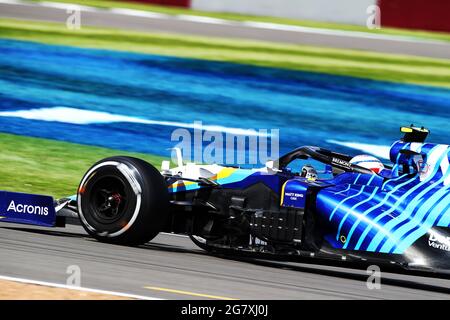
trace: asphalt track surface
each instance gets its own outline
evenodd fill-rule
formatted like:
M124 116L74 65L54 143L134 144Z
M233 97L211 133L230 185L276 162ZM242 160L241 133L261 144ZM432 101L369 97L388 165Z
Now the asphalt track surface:
M163 234L144 246L131 248L100 243L88 237L80 226L70 224L64 229L49 229L3 223L0 227L0 275L65 284L68 276L66 272L69 266L76 265L81 268L81 283L83 287L114 291L163 299L215 299L222 298L247 299L450 299L450 280L446 280L388 273L382 273L381 290L368 290L366 283L368 275L363 271L303 264L262 261L240 261L211 256L195 246L187 237ZM132 17L115 13L99 11L82 13L83 24L155 32L168 32L230 37L327 46L449 58L450 54L450 45L436 42L429 43L345 37L276 30L269 30L240 26L202 23L171 18ZM0 4L0 16L6 17L47 21L64 22L67 16L66 9L27 5Z
M323 30L285 26L247 22L228 22L221 20L182 15L174 16L152 13L139 12L128 10L109 10L90 8L81 9L81 25L107 27L152 32L160 32L206 36L260 40L274 42L320 46L339 48L366 50L377 52L393 53L441 58L450 58L450 43L436 40L424 40L401 37L377 35L366 33L356 33L328 30ZM11 4L6 1L0 1L0 17L34 20L65 23L69 15L66 5L46 3L36 4L11 1Z
M187 237L175 235L161 234L151 242L141 247L127 247L104 244L89 238L80 225L69 225L65 228L49 229L12 224L1 224L0 229L0 275L61 284L65 284L68 276L66 272L69 266L76 265L81 269L81 287L119 292L154 298L169 299L275 299L450 299L450 280L386 273L382 273L381 289L369 290L366 285L367 275L364 271L304 264L249 260L243 261L226 259L221 257L211 256L195 246Z

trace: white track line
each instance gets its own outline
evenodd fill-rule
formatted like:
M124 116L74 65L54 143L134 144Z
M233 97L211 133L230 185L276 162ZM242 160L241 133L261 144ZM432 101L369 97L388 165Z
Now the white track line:
M351 31L331 29L300 26L272 23L252 21L243 21L242 24L246 26L255 28L273 30L287 31L305 33L325 35L335 36L342 37L351 37L369 39L385 40L389 41L412 42L437 43L445 43L444 41L424 39L411 36L403 36L389 35L365 32L361 31Z
M142 17L157 19L170 19L171 17L170 15L154 12L138 10L123 8L111 8L108 10L104 10L104 11L116 14L123 15L131 16Z
M16 117L29 120L50 121L81 125L115 123L121 122L124 123L134 123L148 125L153 125L180 128L203 130L226 133L237 135L252 136L267 137L272 135L265 132L242 128L226 127L219 125L212 124L210 125L199 122L187 123L174 121L156 120L142 118L96 111L60 106L56 106L51 108L41 108L25 110L19 110L8 112L0 111L0 117Z
M95 289L81 287L77 287L48 282L32 280L21 278L12 277L6 276L0 276L0 280L10 281L22 283L27 284L43 286L58 288L73 290L100 294L116 296L120 297L136 299L143 300L164 300L162 299L153 297L137 295L125 293L110 291Z
M245 27L257 29L276 30L292 32L327 35L341 37L347 37L382 40L391 41L403 42L445 44L449 42L432 39L419 38L412 36L389 35L358 31L351 31L308 27L282 24L252 21L240 21L228 20L203 16L189 15L173 15L141 10L122 8L102 8L66 3L49 2L49 1L32 2L21 0L0 0L0 4L11 4L27 6L39 6L51 8L66 9L71 9L78 8L83 11L103 13L109 13L127 16L141 17L155 19L172 19L197 23L223 25L228 25Z
M180 15L174 15L170 17L175 18L178 20L194 22L199 23L213 24L224 25L243 25L243 23L238 21L226 20L218 18L214 18L205 16L185 15L184 14Z
M23 4L23 1L13 0L1 0L0 3L5 4L16 4L18 5Z
M81 5L77 4L62 3L54 2L49 2L43 1L38 3L38 5L50 8L62 9L65 10L78 9L84 11L94 12L98 12L98 9L94 7Z

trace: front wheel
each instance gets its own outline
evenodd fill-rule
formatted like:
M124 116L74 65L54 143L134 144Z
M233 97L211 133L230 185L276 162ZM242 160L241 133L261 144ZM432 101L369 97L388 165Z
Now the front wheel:
M92 166L84 176L80 184L77 196L78 210L81 223L87 232L99 241L124 245L137 245L146 243L155 237L162 229L166 220L169 201L168 190L164 179L157 169L145 161L135 158L119 156L103 159Z

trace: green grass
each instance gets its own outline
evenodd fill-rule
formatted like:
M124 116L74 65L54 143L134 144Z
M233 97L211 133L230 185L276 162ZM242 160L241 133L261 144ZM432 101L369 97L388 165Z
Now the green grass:
M172 15L177 15L184 14L210 17L229 20L240 21L252 21L273 23L300 26L316 28L363 32L411 37L427 39L431 39L445 41L450 41L450 34L448 33L406 30L393 28L384 28L377 30L370 30L364 26L322 22L306 20L299 20L262 16L256 16L228 13L208 12L182 8L170 7L130 2L105 0L50 0L54 2L71 3L102 8L108 8L117 7L156 12ZM34 2L40 2L35 0Z
M317 47L268 43L264 42L167 34L156 34L100 28L85 27L80 30L69 30L62 24L35 22L26 22L18 20L0 19L0 37L47 43L52 44L127 51L134 52L203 59L253 65L324 73L387 81L446 87L450 89L450 60L377 53L362 51L336 49Z
M138 157L147 161L159 168L163 158L146 154L131 153L127 152L51 140L26 137L0 133L0 183L0 190L4 190L51 195L58 198L75 194L80 180L89 167L102 158L118 155L125 155Z
M160 34L152 34L100 28L85 28L77 31L67 30L63 24L58 24L0 19L0 37L53 44L117 50L213 60L255 65L335 74L382 80L448 87L450 89L450 60L425 58L313 47L267 43L263 42ZM102 148L6 134L0 134L0 189L24 192L48 194L57 198L74 194L82 175L93 163L102 158L119 154L137 156L159 166L163 158L144 154L136 154Z

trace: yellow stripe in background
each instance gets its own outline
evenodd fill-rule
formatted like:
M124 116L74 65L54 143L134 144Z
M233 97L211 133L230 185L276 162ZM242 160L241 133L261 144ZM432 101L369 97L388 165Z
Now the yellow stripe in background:
M156 287L143 287L146 289L157 291L165 292L183 295L187 295L195 297L199 297L212 299L223 300L239 300L237 299L228 297L211 295L198 293L187 291L178 290L166 288Z

